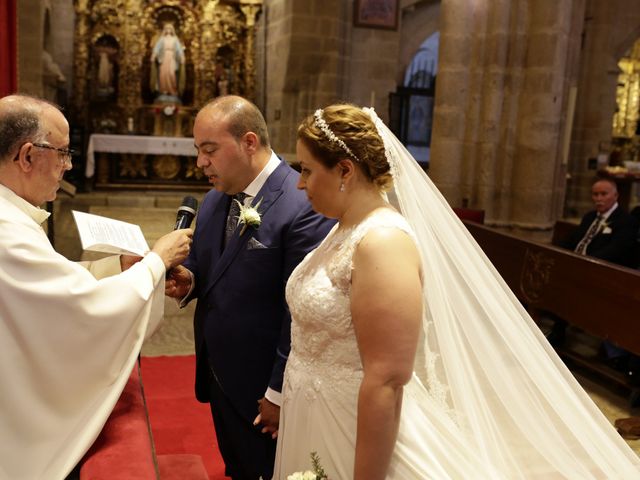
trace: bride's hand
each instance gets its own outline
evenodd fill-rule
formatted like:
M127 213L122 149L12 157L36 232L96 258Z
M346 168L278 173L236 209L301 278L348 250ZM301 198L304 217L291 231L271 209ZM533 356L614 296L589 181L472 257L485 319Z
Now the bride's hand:
M254 421L254 425L263 424L262 433L270 433L273 440L276 439L278 434L280 407L278 405L274 404L264 397L258 401L259 407L259 413Z

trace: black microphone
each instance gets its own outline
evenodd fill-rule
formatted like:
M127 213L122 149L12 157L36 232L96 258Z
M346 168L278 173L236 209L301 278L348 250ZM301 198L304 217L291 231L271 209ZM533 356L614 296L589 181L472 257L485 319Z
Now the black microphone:
M174 228L174 230L189 228L196 214L197 206L197 201L194 197L186 196L183 200L181 206L178 208L176 222Z

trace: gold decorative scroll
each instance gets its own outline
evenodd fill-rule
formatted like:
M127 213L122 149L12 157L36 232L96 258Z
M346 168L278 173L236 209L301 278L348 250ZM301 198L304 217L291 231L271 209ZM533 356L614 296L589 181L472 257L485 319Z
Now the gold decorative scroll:
M637 129L640 111L640 38L634 45L631 50L631 54L627 57L623 57L618 64L622 72L618 75L618 83L616 91L617 110L613 118L613 137L633 138Z

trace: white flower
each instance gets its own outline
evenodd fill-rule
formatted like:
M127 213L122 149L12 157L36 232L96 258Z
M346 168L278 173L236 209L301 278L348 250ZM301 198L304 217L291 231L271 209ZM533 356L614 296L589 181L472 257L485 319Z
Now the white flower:
M611 230L610 226L606 220L604 220L599 227L600 233L605 234L611 234L612 232L612 228Z
M262 201L261 198L255 206L255 207L250 204L246 207L237 200L233 200L238 204L240 209L238 219L238 224L243 226L239 234L241 236L245 231L248 226L259 227L261 223L261 217L258 211L258 209Z
M310 471L307 471L303 472L296 472L293 474L288 476L286 480L316 480L317 478L316 474L314 472Z

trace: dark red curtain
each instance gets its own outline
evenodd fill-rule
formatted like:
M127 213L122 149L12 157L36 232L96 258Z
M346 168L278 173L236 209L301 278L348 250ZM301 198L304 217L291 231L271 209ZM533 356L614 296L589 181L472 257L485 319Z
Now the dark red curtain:
M16 92L17 88L17 29L16 0L0 0L0 97Z

